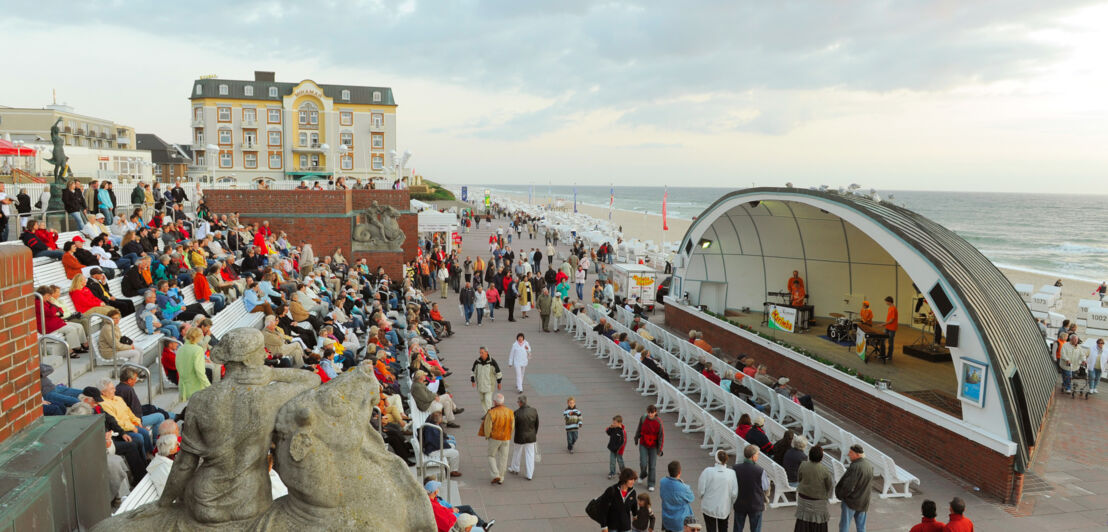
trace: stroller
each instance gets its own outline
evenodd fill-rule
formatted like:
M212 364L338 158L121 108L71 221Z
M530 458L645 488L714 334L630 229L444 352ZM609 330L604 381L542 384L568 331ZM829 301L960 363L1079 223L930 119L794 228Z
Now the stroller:
M1071 398L1082 397L1087 400L1089 396L1089 373L1084 362L1080 367L1072 374L1070 392Z

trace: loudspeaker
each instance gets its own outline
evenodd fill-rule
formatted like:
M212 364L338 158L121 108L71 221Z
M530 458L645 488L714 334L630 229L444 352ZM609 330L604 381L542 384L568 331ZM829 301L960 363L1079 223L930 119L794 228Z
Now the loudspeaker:
M945 344L948 348L951 347L957 347L959 339L959 331L960 327L957 325L948 325L946 332L946 340Z

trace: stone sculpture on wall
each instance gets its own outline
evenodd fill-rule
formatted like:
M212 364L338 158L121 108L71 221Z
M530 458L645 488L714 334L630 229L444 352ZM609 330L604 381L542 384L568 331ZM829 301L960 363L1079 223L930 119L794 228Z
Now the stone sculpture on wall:
M301 531L310 528L321 530L402 530L435 532L435 523L428 499L401 459L388 451L368 420L380 388L370 369L356 368L321 386L315 373L297 369L280 369L264 366L264 340L258 329L242 328L228 332L212 353L213 361L226 365L226 374L220 382L190 397L180 450L159 501L100 522L92 530L194 530ZM288 495L272 501L268 459L274 442L274 466L288 489Z
M360 212L353 222L354 226L352 234L352 251L401 251L406 237L398 222L400 212L391 206L381 205L375 200L370 207Z

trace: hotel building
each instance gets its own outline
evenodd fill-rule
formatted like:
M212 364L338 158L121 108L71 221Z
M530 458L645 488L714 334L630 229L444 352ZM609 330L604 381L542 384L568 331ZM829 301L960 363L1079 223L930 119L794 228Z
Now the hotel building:
M195 80L190 94L193 165L189 167L190 178L207 176L217 182L297 179L316 176L347 176L361 179L384 178L388 155L396 146L396 105L390 88L342 85L322 85L310 80L293 83L275 81L273 72L256 72L254 81L205 78Z

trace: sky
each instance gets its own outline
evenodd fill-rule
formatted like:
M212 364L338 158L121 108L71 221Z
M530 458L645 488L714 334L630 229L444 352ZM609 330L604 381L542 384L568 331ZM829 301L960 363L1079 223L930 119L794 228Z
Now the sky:
M392 87L398 104L398 148L414 152L409 166L427 178L453 184L530 183L708 186L857 184L883 189L1104 193L1108 153L1108 1L1052 0L738 2L460 0L456 1L376 0L131 2L123 0L48 3L27 11L12 0L0 0L9 52L0 89L0 106L40 107L51 102L51 91L81 113L113 120L174 142L189 142L189 95L193 79L211 74L230 79L252 79L254 70L274 70L278 80Z

